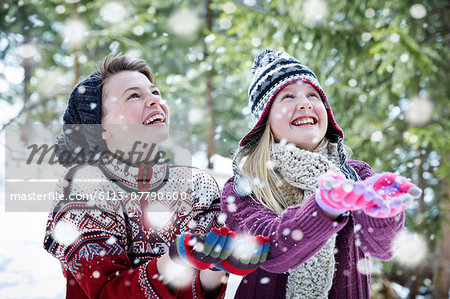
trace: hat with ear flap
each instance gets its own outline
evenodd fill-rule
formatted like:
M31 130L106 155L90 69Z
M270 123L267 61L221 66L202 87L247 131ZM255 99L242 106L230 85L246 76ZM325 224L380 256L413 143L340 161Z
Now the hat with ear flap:
M285 87L290 84L300 81L311 84L318 92L325 106L328 116L328 128L325 136L332 142L336 142L338 137L343 138L343 132L336 122L327 98L318 81L317 77L311 70L289 54L271 49L265 49L255 57L252 68L253 78L248 91L249 103L254 123L253 127L241 140L239 144L240 148L246 145L257 145L265 129L270 109L273 101L279 92Z
M237 163L237 158L245 148L251 148L257 146L266 127L271 106L278 93L285 87L299 81L307 83L313 86L319 94L327 112L328 120L327 131L325 135L329 141L337 143L337 148L339 155L341 164L340 168L347 178L355 180L361 180L359 176L356 172L347 162L347 158L344 150L343 139L343 132L336 122L327 98L318 81L317 77L311 70L289 54L271 49L265 49L255 57L252 68L253 78L248 91L249 101L254 124L253 128L241 139L238 149L233 159L234 189L238 195L243 196L251 194L251 184L248 179L241 175Z

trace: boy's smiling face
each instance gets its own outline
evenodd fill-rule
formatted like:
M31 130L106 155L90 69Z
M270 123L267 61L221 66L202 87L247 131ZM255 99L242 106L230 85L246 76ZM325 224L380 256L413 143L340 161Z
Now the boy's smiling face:
M103 94L102 98L103 112L101 123L104 129L102 136L111 152L119 151L128 152L136 141L149 144L159 144L167 139L169 135L169 123L170 119L169 108L161 96L159 89L142 73L135 71L121 71L106 79L103 85Z

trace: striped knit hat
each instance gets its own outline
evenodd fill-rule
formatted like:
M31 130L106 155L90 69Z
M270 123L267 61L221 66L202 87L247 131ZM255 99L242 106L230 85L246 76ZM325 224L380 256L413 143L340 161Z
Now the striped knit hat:
M242 197L252 193L249 181L240 174L237 164L237 158L244 148L256 147L260 140L264 132L272 103L278 93L285 87L290 84L300 81L311 84L318 92L325 106L328 117L328 124L327 131L325 135L330 142L337 143L337 147L339 154L341 164L340 168L347 178L357 181L361 179L354 169L348 164L344 149L343 140L343 132L336 122L327 98L318 81L317 77L310 69L288 54L270 49L266 49L254 58L252 69L254 76L248 92L249 98L249 105L251 109L254 125L252 129L241 139L238 149L233 158L234 188L235 192Z
M255 125L242 139L239 144L241 147L249 143L256 145L263 134L267 121L271 105L277 94L285 87L290 84L300 81L311 84L319 93L324 104L328 115L328 128L325 136L331 141L337 142L337 137L343 138L343 132L336 122L326 96L319 84L317 77L310 69L288 54L270 49L266 49L255 57L252 68L254 76L248 92L249 98L249 103Z

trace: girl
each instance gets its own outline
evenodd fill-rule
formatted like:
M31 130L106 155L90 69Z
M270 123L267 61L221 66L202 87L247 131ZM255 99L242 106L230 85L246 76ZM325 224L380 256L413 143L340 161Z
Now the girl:
M244 277L236 293L236 298L368 298L370 278L369 256L384 260L392 258L391 244L397 232L404 227L404 209L412 205L412 198L420 196L420 190L404 178L388 173L375 176L369 165L361 161L346 160L349 152L343 145L343 132L334 119L329 103L314 73L307 67L286 53L266 49L255 58L252 70L254 77L249 89L249 101L255 125L241 140L233 162L234 176L225 184L222 195L221 209L227 215L226 222L227 226L239 233L261 234L271 239L271 249L266 262L256 271Z
M125 56L106 57L100 69L78 85L71 94L64 117L64 134L58 141L57 153L60 163L71 166L56 189L64 195L65 199L57 202L49 216L44 244L45 249L61 261L67 281L67 298L184 298L223 297L225 290L225 272L208 270L215 266L222 270L240 275L251 272L264 257L261 253L267 251L267 240L259 236L246 242L258 242L260 250L252 258L257 262L252 265L236 258L230 257L236 234L225 227L218 229L217 216L220 210L220 194L216 181L207 173L195 168L178 165L168 165L158 150L158 145L168 138L170 117L169 109L154 81L152 72L144 61ZM188 267L179 266L175 263L182 263Z

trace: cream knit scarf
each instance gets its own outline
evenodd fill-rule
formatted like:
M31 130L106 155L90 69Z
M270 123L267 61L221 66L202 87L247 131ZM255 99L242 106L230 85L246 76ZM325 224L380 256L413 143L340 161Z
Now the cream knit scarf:
M325 137L314 152L312 152L300 149L292 145L282 145L278 143L273 143L271 156L275 171L279 173L286 183L282 187L283 193L289 197L289 205L296 205L300 204L315 192L317 188L319 176L328 171L340 172L339 166L340 162L336 144L328 142ZM336 236L334 234L318 252L304 263L289 272L286 293L286 298L327 298L329 290L331 289L335 267L334 251Z

